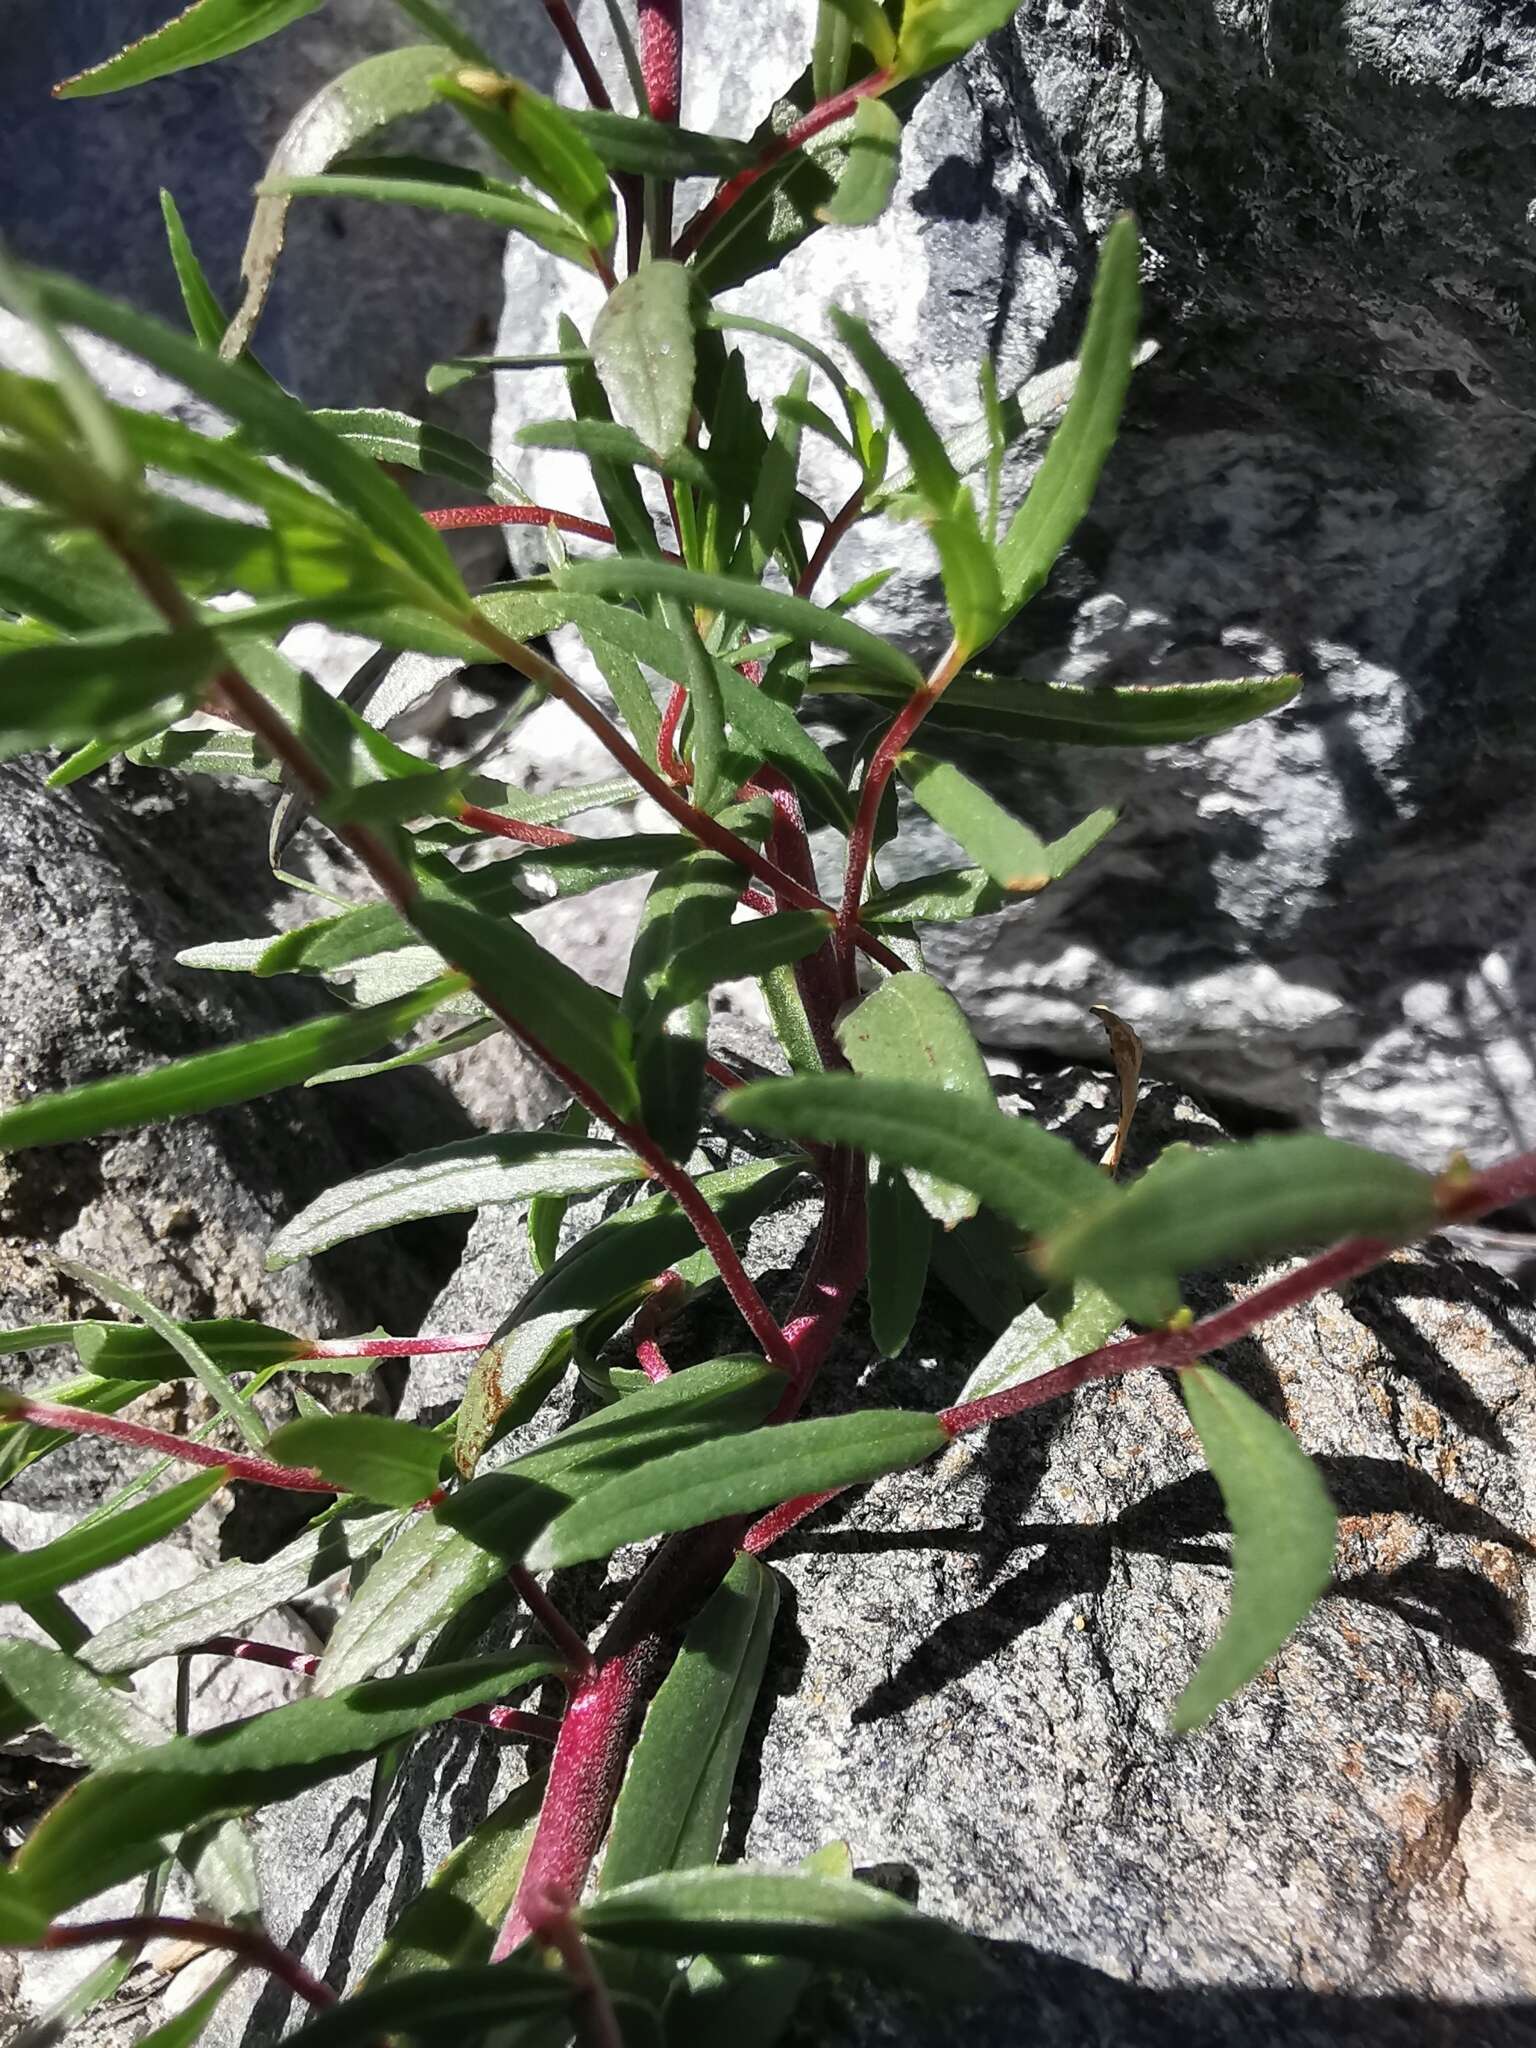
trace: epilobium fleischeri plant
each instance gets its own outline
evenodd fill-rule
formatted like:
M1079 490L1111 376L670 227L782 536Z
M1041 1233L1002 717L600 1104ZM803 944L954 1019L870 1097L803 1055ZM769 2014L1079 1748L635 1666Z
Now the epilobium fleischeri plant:
M1139 248L1128 218L1106 234L1076 375L1051 383L1063 414L1021 506L999 507L1004 451L1041 408L1038 390L1000 399L985 365L976 433L949 447L867 325L834 307L826 346L718 304L826 223L857 227L881 212L921 82L1010 17L1008 0L824 0L808 68L747 141L683 129L681 0L608 6L634 114L618 111L565 0L544 0L591 105L571 112L517 81L429 0L401 0L431 41L357 64L299 115L260 188L237 315L227 323L167 196L167 227L192 333L160 326L67 279L9 266L2 296L41 338L51 377L0 376L0 750L59 749L55 785L126 754L166 769L283 781L287 818L346 847L369 892L281 935L202 948L205 964L318 977L342 998L325 1016L270 1037L4 1108L0 1148L58 1144L451 1052L504 1029L543 1063L570 1101L553 1125L440 1149L333 1189L279 1232L274 1266L422 1214L522 1202L536 1281L495 1330L322 1339L250 1322L176 1323L114 1277L59 1263L125 1317L9 1333L6 1350L73 1342L84 1374L41 1398L6 1396L0 1482L85 1433L198 1468L160 1491L133 1484L58 1542L0 1558L0 1591L54 1639L0 1644L7 1730L42 1723L92 1766L0 1875L0 1942L48 1948L176 1930L273 1973L317 2010L301 2038L684 2043L773 2040L812 1961L872 1969L962 2000L988 1988L968 1939L853 1878L841 1843L782 1873L718 1864L731 1783L774 1626L773 1543L835 1493L930 1460L953 1440L1125 1371L1174 1366L1234 1529L1232 1614L1173 1711L1191 1729L1268 1662L1329 1579L1334 1510L1296 1440L1203 1358L1289 1305L1362 1272L1400 1242L1536 1189L1536 1162L1436 1174L1314 1135L1168 1152L1133 1185L997 1102L960 1008L923 967L920 930L1021 904L1092 853L1112 813L1045 843L947 758L956 733L1011 746L1145 746L1215 733L1286 702L1293 678L1093 690L1014 680L986 669L986 648L1047 580L1111 449L1136 354ZM291 202L306 194L435 208L505 225L607 288L590 333L560 330L569 415L520 434L587 459L603 521L531 502L483 449L396 412L307 412L250 352ZM454 1716L544 1749L547 1758L405 1909L361 1982L338 1993L270 1939L242 1818ZM300 620L363 632L395 652L505 665L576 715L612 756L613 780L534 796L385 737L423 664L335 700L278 651ZM1004 1244L1025 1303L948 1410L800 1413L862 1289L882 1352L902 1348L934 1261L970 1232ZM262 1566L225 1566L88 1636L60 1589L166 1535L232 1477L324 1498L311 1528ZM882 515L921 520L939 561L953 637L927 673L826 589L845 533ZM290 1369L461 1352L463 1404L445 1429L322 1410L307 1397L274 1433L252 1397ZM313 1681L292 1703L207 1734L168 1736L128 1701L123 1680L154 1658L195 1653L272 1661ZM319 0L204 0L63 91L114 91L245 46L313 11ZM617 999L562 966L519 922L540 900L654 873ZM103 338L190 389L229 423L217 434L116 406L93 384L68 333ZM742 1264L742 1234L811 1185L823 1210L798 1301L781 1324ZM656 1546L600 1641L586 1641L552 1603L540 1575L647 1542ZM710 987L746 975L762 986L789 1074L752 1079L708 1043ZM302 1658L241 1633L329 1562L350 1567L353 1592L322 1655ZM440 530L488 522L536 527L548 573L467 590ZM964 855L963 863L890 886L878 871L897 779ZM370 151L375 130L446 102L506 172ZM1184 1274L1319 1244L1323 1255L1200 1323L1180 1303ZM708 1287L740 1312L740 1354L670 1370L665 1321ZM195 1376L216 1406L212 1430L172 1437L131 1418L147 1386ZM863 709L878 734L844 774L805 720L829 696ZM584 838L568 821L647 795L670 831ZM848 469L845 501L818 505L801 479L805 436L829 441ZM449 477L476 502L423 516L379 464ZM599 700L531 643L572 627L608 685ZM734 336L776 345L786 382L765 407L751 392ZM575 1362L588 1412L516 1449ZM144 1911L121 1921L77 1918L103 1889L145 1876ZM808 847L813 826L843 849L842 887L824 901ZM705 1121L756 1141L713 1171L697 1150ZM498 1616L527 1622L507 1653L468 1655ZM574 1236L566 1203L607 1190L606 1219ZM679 221L675 181L704 177L714 196ZM1109 1019L1130 1109L1135 1037ZM192 2041L224 1978L180 2026Z

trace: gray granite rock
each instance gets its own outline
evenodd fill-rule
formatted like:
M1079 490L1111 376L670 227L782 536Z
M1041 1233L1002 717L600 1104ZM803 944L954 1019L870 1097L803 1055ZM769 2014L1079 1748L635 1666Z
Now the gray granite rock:
M158 187L172 191L217 290L233 306L255 183L288 123L314 93L351 63L382 49L432 39L388 0L336 0L263 43L216 63L103 98L62 102L49 98L54 82L105 57L179 11L173 0L98 0L59 9L45 0L19 0L8 12L10 55L0 96L6 116L0 135L0 188L6 192L5 226L20 252L168 318L183 319L160 216ZM285 253L256 344L271 368L313 404L424 406L424 369L438 357L485 348L495 323L495 237L477 222L391 207L309 201L294 206ZM458 14L506 65L541 84L552 75L559 47L541 10L475 0Z
M791 1861L833 1836L848 1839L858 1865L976 1931L1005 1970L1009 1993L993 2007L948 2019L851 1980L812 1990L797 2022L799 2042L847 2048L1131 2042L1150 2048L1405 2048L1451 2040L1521 2048L1536 2021L1536 1768L1528 1594L1536 1441L1536 1319L1506 1282L1435 1246L1229 1350L1220 1362L1318 1455L1344 1517L1337 1586L1267 1674L1194 1738L1170 1739L1167 1709L1220 1624L1229 1587L1223 1518L1172 1386L1159 1376L1103 1387L827 1512L788 1542L778 1563L787 1588L769 1674L741 1772L727 1853ZM339 1985L357 1975L390 1914L522 1766L454 1732L421 1744L375 1837L365 1838L366 1772L264 1814L253 1824L272 1930ZM935 1291L902 1358L878 1365L857 1311L818 1404L937 1406L954 1395L988 1339ZM433 1313L446 1322L494 1319L528 1282L523 1234L504 1211L477 1221L462 1270ZM1071 1072L1023 1079L1014 1094L1092 1150L1110 1128L1104 1082ZM756 1232L750 1259L772 1301L787 1299L811 1214L801 1205ZM216 2038L264 2048L294 2019L286 1994L252 1985L226 2004ZM1134 1138L1141 1156L1175 1136L1220 1141L1200 1108L1154 1085ZM694 1309L667 1336L679 1363L739 1341L720 1302ZM437 1360L414 1377L409 1404L430 1416L457 1396L463 1367ZM561 1596L594 1621L619 1591L598 1571L562 1581Z
M466 1127L450 1096L423 1074L402 1074L337 1090L288 1090L259 1104L86 1143L16 1152L0 1160L0 1320L5 1327L107 1312L51 1264L55 1254L73 1257L137 1286L171 1314L249 1316L324 1335L384 1325L410 1329L457 1256L461 1234L451 1226L419 1227L387 1248L373 1239L274 1276L264 1270L265 1245L276 1227L326 1186L362 1168L452 1137ZM235 790L123 767L110 780L47 793L31 764L0 766L0 1062L8 1100L268 1032L317 1012L321 1000L298 984L205 974L175 966L174 953L247 917L255 929L272 892L260 804ZM40 1508L82 1506L113 1472L141 1467L143 1456L84 1441L22 1475L7 1496ZM71 1352L8 1358L5 1379L41 1385L78 1371ZM196 1411L200 1395L175 1381L155 1403L157 1420L171 1428Z
M1487 1157L1531 1141L1529 726L1521 714L1529 639L1528 506L1536 447L1526 160L1536 135L1536 29L1513 0L1362 0L1347 8L1226 0L1026 0L1012 24L929 92L910 123L895 204L876 230L827 230L733 301L823 336L829 299L867 316L946 426L972 416L975 360L992 346L1005 384L1066 358L1079 334L1097 238L1120 206L1137 208L1147 242L1148 326L1162 349L1138 375L1126 431L1072 555L1008 641L1006 669L1094 682L1299 670L1305 689L1285 714L1210 742L1123 757L1056 748L1003 767L989 748L967 761L1039 826L1054 831L1106 800L1125 804L1124 821L1092 862L1025 912L935 938L931 952L990 1041L1081 1055L1095 1043L1087 1005L1104 1000L1139 1026L1153 1062L1209 1088L1432 1160L1460 1143ZM689 119L742 134L798 68L812 8L767 11L744 40L735 9L693 10ZM940 595L920 536L901 528L879 538L903 571L866 615L922 652L942 635ZM504 348L543 343L563 281L517 242L508 251ZM503 379L500 438L549 396ZM580 466L538 459L529 481L574 502ZM938 863L943 842L918 823L900 871ZM859 535L838 559L839 584L881 556Z

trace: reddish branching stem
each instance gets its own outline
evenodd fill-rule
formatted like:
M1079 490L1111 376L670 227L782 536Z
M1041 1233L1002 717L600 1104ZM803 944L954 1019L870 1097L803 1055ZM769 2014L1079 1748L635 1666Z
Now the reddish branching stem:
M894 719L874 751L862 784L854 826L851 835L839 921L841 932L851 933L856 924L862 899L864 882L872 855L881 802L898 757L910 742L921 723L959 669L964 658L963 650L953 642L931 676L918 688Z
M533 1574L524 1564L511 1566L509 1579L530 1615L564 1658L574 1674L584 1677L592 1670L593 1658L589 1646L555 1605Z
M491 526L526 525L546 529L551 526L561 532L613 545L615 537L613 530L604 524L540 505L504 505L488 503L436 509L423 512L425 522L442 531L453 531Z
M297 1361L322 1361L327 1359L390 1358L481 1352L491 1342L494 1332L474 1331L399 1337L355 1337L309 1340L297 1357Z
M288 1467L263 1458L226 1451L122 1418L6 1393L0 1419L23 1421L70 1434L103 1437L170 1458L210 1468L223 1467L231 1479L292 1491L333 1494L339 1489L313 1469Z
M140 1944L156 1938L173 1939L231 1953L246 1964L261 1968L314 2007L329 2007L339 1996L331 1986L311 1975L294 1956L274 1942L264 1931L176 1915L147 1914L49 1927L38 1940L12 1945L43 1950L68 1950L108 1943Z
M865 495L864 487L861 483L825 527L795 587L795 596L809 598L819 578L838 546L862 513Z
M877 71L811 109L763 151L757 162L728 179L688 224L675 247L678 260L685 262L696 252L703 239L750 188L791 153L853 112L861 98L880 95L891 82L889 71Z
M749 1554L760 1555L771 1548L793 1529L845 1489L837 1488L797 1497L769 1511L750 1527L742 1539L740 1548Z
M577 844L580 836L554 826L531 823L502 815L472 804L464 804L457 814L458 823L489 836L501 837L521 844L544 848Z
M674 685L663 711L657 737L657 761L660 771L672 783L680 788L692 783L692 770L678 752L678 736L682 718L688 702L686 690L680 685Z
M599 70L567 0L543 0L544 7L568 55L592 107L600 111L611 110L611 100Z
M527 1906L530 1933L542 1945L558 1955L577 1992L576 2013L578 2028L587 2048L624 2048L623 2037L606 1987L595 1966L573 1911L575 1898L562 1887L546 1883L531 1896Z

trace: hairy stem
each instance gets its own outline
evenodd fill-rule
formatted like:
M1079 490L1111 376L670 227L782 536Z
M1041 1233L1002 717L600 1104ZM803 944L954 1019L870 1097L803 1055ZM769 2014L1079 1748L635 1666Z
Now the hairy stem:
M624 2040L608 1993L573 1914L574 1899L566 1890L548 1884L529 1901L529 1926L535 1940L558 1956L577 1991L577 2027L588 2048L624 2048Z
M501 837L522 844L547 848L577 844L580 836L554 826L529 823L502 815L472 804L464 804L457 813L457 822L488 836Z
M143 1943L158 1937L182 1940L206 1948L226 1951L272 1975L313 2006L326 2007L335 2003L339 1995L326 1983L312 1976L294 1956L274 1942L264 1931L175 1915L146 1914L112 1919L50 1926L38 1940L13 1945L42 1950L67 1950L111 1942Z
M862 513L865 495L862 482L839 509L824 529L795 587L796 597L808 598L835 550Z
M361 1357L392 1358L477 1352L484 1350L492 1340L494 1332L476 1331L401 1337L365 1337L309 1340L294 1362L357 1358Z
M509 1579L530 1615L565 1658L572 1671L584 1677L590 1673L593 1663L592 1651L572 1625L554 1604L531 1571L520 1562L510 1568Z
M795 150L854 111L860 98L880 95L891 83L890 72L879 70L812 108L764 150L756 163L739 172L721 186L703 208L691 218L676 245L678 261L688 261L708 233L753 185Z
M162 1456L210 1468L223 1467L230 1478L290 1491L336 1494L339 1488L312 1469L288 1467L262 1458L226 1451L116 1416L38 1400L7 1392L0 1406L0 1419L22 1421L74 1435L98 1436L155 1452Z
M600 111L611 110L611 100L600 72L567 0L543 0L543 5L568 55L592 107Z
M547 528L552 525L559 531L612 545L616 539L613 530L604 524L547 507L535 505L507 505L484 503L423 511L422 519L440 531L453 531L487 526L526 525Z

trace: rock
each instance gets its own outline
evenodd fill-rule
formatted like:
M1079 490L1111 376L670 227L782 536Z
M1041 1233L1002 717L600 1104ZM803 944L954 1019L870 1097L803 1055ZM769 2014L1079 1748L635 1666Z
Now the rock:
M1522 802L1534 746L1522 715L1528 633L1527 513L1536 447L1525 156L1536 133L1536 31L1513 5L1372 0L1328 10L1162 0L1026 0L1011 25L930 90L909 124L895 204L876 230L826 230L732 302L824 339L830 299L868 317L946 429L974 416L974 362L992 346L1005 387L1073 352L1098 240L1116 210L1133 204L1147 240L1148 328L1161 351L1137 376L1125 433L1068 561L993 658L1000 671L1118 682L1299 670L1303 693L1287 712L1207 743L1122 756L1055 748L1002 767L989 746L961 758L1043 830L1056 831L1105 801L1125 804L1123 821L1093 860L1023 913L934 935L930 952L991 1042L1076 1056L1097 1048L1088 1005L1103 1000L1138 1025L1157 1068L1243 1101L1434 1162L1458 1144L1489 1158L1529 1142L1531 964L1525 908L1536 860ZM746 51L730 9L690 17L690 122L743 134L802 64L813 8L804 0L757 23ZM838 555L837 588L884 559L903 571L863 614L922 653L945 631L932 562L915 528L885 528ZM544 346L565 284L557 266L512 243L501 347ZM498 435L505 455L517 420L550 410L548 389L503 378ZM530 485L575 505L580 465L522 458ZM918 821L893 876L954 858L932 829ZM759 395L777 390L760 351L752 357ZM565 301L584 322L593 308L579 281Z
M1170 1382L1156 1375L1103 1386L827 1511L784 1545L785 1604L741 1775L726 1853L785 1863L838 1836L858 1863L981 1935L1008 1977L998 2005L947 2018L852 1979L811 1991L795 2038L825 2048L1012 2048L1023 2012L1044 2048L1108 2039L1193 2048L1405 2048L1451 2038L1522 2048L1536 2012L1536 1954L1529 1913L1536 1833L1528 1582L1536 1445L1536 1317L1504 1281L1439 1245L1404 1255L1347 1294L1296 1311L1220 1361L1316 1453L1344 1517L1337 1586L1268 1672L1194 1737L1169 1737L1168 1708L1221 1623L1229 1594L1223 1516ZM521 1766L454 1731L420 1744L374 1839L365 1840L366 1771L264 1813L254 1824L270 1928L336 1984L356 1979L388 1918ZM937 1406L954 1396L988 1339L941 1291L932 1289L910 1346L897 1362L878 1364L857 1310L818 1404ZM528 1282L524 1235L508 1211L485 1211L435 1316L444 1323L494 1320ZM1013 1095L1092 1152L1112 1127L1104 1082L1071 1070L1018 1082ZM812 1212L801 1203L756 1230L748 1261L772 1302L787 1305ZM252 1983L227 2001L211 2040L264 2048L295 2019L286 1994ZM1204 1109L1154 1082L1132 1137L1138 1162L1173 1138L1220 1141ZM731 1310L717 1299L694 1308L666 1337L679 1364L739 1342ZM434 1359L413 1373L407 1404L431 1420L458 1396L463 1363ZM563 1578L560 1596L593 1625L621 1590L598 1571ZM1230 1297L1218 1280L1197 1290L1204 1308Z
M4 1327L110 1313L50 1264L54 1254L77 1258L137 1287L173 1316L248 1316L314 1335L386 1327L412 1329L461 1241L452 1225L418 1227L397 1242L364 1239L313 1264L267 1275L264 1248L276 1227L329 1184L405 1152L448 1141L466 1128L447 1094L423 1074L408 1073L338 1089L290 1090L256 1104L88 1143L21 1151L0 1159L0 1300ZM265 868L265 822L259 804L232 790L121 767L104 787L94 780L49 793L32 765L0 766L0 922L0 1063L11 1100L280 1028L324 1007L312 991L289 981L263 982L175 967L174 953L246 916L255 929L275 886ZM142 1469L143 1455L84 1440L24 1473L7 1495L38 1508L86 1505L116 1473ZM36 1387L77 1372L72 1352L7 1358L5 1378ZM174 1381L151 1405L164 1427L196 1412L199 1393Z
M156 27L177 11L171 0L139 0L107 10L58 10L43 0L21 0L11 19L14 61L8 76L8 121L0 145L0 184L13 197L8 219L21 255L64 270L180 325L184 318L164 238L156 187L172 191L216 289L233 308L255 183L289 122L312 95L349 65L379 50L432 39L387 0L337 0L278 35L231 57L108 98L52 101L52 85ZM293 207L285 251L255 345L273 371L318 406L394 405L422 412L424 370L437 358L485 349L494 327L496 235L478 222L390 206L307 200ZM522 10L513 34L504 7L477 0L458 15L500 57L538 85L549 82L560 49L540 10ZM463 148L464 124L440 118L434 127L391 130L381 147Z

